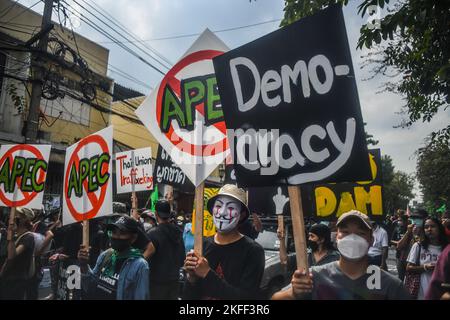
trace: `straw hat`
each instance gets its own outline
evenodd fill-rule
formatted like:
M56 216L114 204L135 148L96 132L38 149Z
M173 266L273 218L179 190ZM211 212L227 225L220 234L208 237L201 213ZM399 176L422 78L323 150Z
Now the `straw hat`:
M16 216L17 216L24 219L24 220L31 221L35 218L35 214L34 214L33 210L30 209L25 207L16 207Z
M246 193L242 188L238 188L236 185L230 184L226 184L219 190L218 194L209 199L207 203L207 207L208 211L212 213L212 210L216 199L220 196L228 196L240 202L242 205L246 216L244 218L241 222L245 221L249 216L249 209L247 204L247 200Z

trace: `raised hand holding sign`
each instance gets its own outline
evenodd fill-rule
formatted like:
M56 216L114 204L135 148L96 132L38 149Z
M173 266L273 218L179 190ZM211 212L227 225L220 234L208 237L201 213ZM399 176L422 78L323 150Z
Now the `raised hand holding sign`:
M278 187L277 193L273 198L273 200L275 204L276 209L275 213L278 215L282 215L285 204L289 201L289 197L287 197L284 195L282 193L281 187Z

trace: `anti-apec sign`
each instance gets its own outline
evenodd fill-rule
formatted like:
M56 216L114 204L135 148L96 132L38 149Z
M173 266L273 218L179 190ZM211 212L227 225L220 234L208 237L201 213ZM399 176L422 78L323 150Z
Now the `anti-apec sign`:
M213 58L228 50L225 44L221 41L210 31L205 30L186 53L172 68L157 87L136 111L137 115L151 133L171 157L174 163L179 166L196 187L208 177L211 172L220 164L229 152L226 134L226 129L212 61Z
M290 25L213 59L237 181L240 186L265 186L285 184L296 185L312 182L329 182L352 181L370 178L370 172L363 123L341 6L333 6L314 15L300 20Z
M66 149L65 171L63 189L63 221L64 225L94 218L112 213L112 158L113 136L113 127L111 126L84 138L75 144Z
M31 208L40 209L42 206L45 182L48 169L48 163L51 147L50 145L40 145L19 144L15 145L2 145L0 148L0 206L6 206L11 207L24 206Z
M151 148L142 148L139 149L116 153L116 179L117 193L129 193L135 191L147 191L153 189L153 180L152 157Z

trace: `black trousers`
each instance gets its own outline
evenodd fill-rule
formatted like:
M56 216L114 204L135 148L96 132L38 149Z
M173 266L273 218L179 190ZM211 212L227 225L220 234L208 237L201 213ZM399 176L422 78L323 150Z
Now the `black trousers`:
M150 282L150 300L177 300L180 294L180 283L177 281L173 281L169 282L161 283Z
M0 300L27 300L27 291L29 284L29 280L17 279L2 279L0 282Z

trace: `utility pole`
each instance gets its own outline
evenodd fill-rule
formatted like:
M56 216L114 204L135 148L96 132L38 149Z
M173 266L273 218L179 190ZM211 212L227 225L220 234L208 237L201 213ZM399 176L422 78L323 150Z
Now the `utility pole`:
M47 31L42 36L37 46L38 51L36 54L32 54L32 68L34 76L33 77L31 98L27 121L26 139L25 143L35 143L37 139L40 107L40 103L42 92L42 85L44 73L44 68L40 66L36 66L36 61L39 60L42 53L47 51L48 41L49 36ZM45 0L45 5L42 19L41 30L48 30L51 23L53 4L54 0Z

